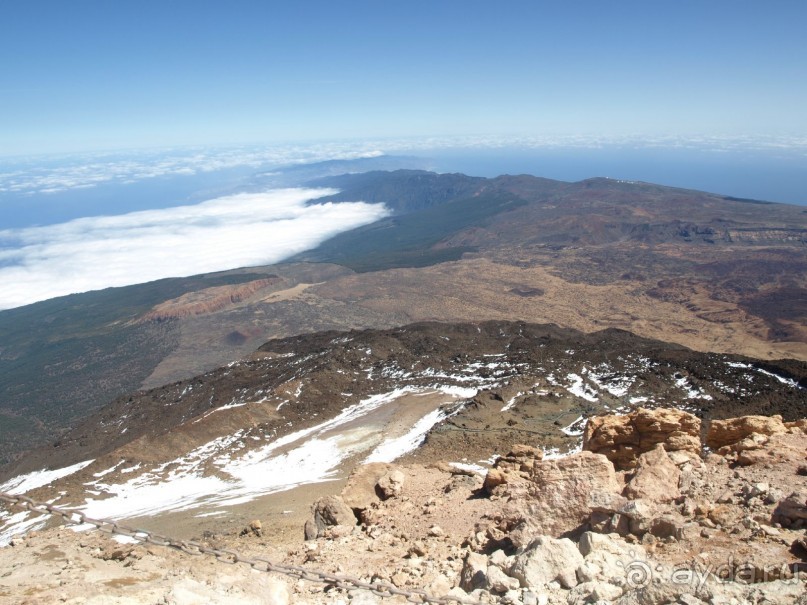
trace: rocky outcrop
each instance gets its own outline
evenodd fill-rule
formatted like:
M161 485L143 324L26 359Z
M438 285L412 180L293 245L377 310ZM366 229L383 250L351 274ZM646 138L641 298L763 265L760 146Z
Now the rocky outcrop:
M389 473L393 466L386 463L370 463L358 467L351 473L346 484L341 493L342 498L346 505L353 509L356 514L368 509L375 503L379 501L380 496L377 489L380 480Z
M500 485L517 482L521 479L528 479L532 471L543 458L543 451L535 447L518 443L505 455L500 457L496 462L494 468L490 469L486 475L483 486L488 493L492 493L494 489Z
M641 408L624 416L609 415L590 418L585 428L583 446L585 450L602 454L612 461L617 469L630 469L635 467L641 454L649 451L662 443L668 452L677 451L684 452L696 457L700 455L701 446L700 441L701 422L696 416L679 410L671 409L658 409L652 410Z
M752 415L724 420L713 420L710 424L706 437L706 445L714 450L731 446L754 435L768 436L787 432L788 428L784 424L781 416L756 416Z
M351 475L341 493L341 498L361 522L367 525L374 525L379 519L378 507L385 500L399 497L403 491L406 477L403 472L394 465L386 463L371 463L357 467Z
M789 527L803 527L807 521L807 488L803 488L792 493L778 502L772 516L773 521Z

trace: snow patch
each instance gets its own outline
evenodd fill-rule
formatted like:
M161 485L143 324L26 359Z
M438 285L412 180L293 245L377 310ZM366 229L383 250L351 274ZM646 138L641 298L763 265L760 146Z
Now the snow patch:
M686 377L677 378L674 385L684 390L688 399L696 399L711 400L714 398L703 391L703 390L691 385Z
M755 368L757 372L762 374L773 378L784 384L793 388L803 388L795 380L783 377L774 373L770 372L760 368Z
M465 471L472 472L481 476L485 476L488 470L489 469L478 464L469 463L461 462L452 462L448 464L452 467Z
M375 448L371 454L365 459L364 463L381 462L391 462L407 453L416 449L422 444L429 430L439 422L457 412L450 413L438 408L417 421L410 431L399 437L385 441Z
M471 387L464 387L452 385L440 385L435 387L436 389L445 394L459 398L466 399L474 397L478 394L478 389Z
M582 440L578 445L566 451L561 452L559 448L555 447L549 448L543 448L544 453L543 460L551 460L564 458L580 452L582 451Z
M125 460L122 460L110 468L105 470L98 473L94 473L93 476L97 478L100 478L110 473L114 472L117 468L119 466L123 464L124 464Z
M601 374L590 372L587 377L601 389L604 389L613 396L619 398L624 397L628 392L629 388L633 385L636 377L630 376L624 376L614 375L608 376Z
M582 436L584 432L585 422L581 422L586 419L581 415L566 427L560 429L563 433L569 436ZM581 428L575 428L576 426Z
M506 404L502 407L500 411L503 412L510 410L515 404L519 397L521 397L526 394L520 390L516 395L509 399Z
M597 402L598 398L597 394L589 385L585 384L584 379L576 373L569 373L566 379L572 382L569 386L565 387L568 392L574 395L584 399L590 402Z
M91 464L95 460L89 460L56 470L44 470L36 471L15 477L0 485L0 491L4 491L13 495L17 495L24 494L34 489L47 485L56 480L65 477L81 470Z
M28 510L13 514L1 514L0 519L3 523L0 533L0 547L8 546L10 540L16 536L24 534L30 531L40 529L46 525L48 517L42 515L29 513Z

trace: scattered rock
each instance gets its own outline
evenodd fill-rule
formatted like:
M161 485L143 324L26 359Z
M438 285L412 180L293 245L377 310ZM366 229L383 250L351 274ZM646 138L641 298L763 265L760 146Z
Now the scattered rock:
M623 592L621 587L605 582L590 581L578 585L571 590L567 598L567 602L571 605L584 605L590 603L610 603L622 596Z
M519 580L506 574L498 567L490 564L487 569L487 588L492 592L499 594L503 594L510 590L515 590L519 588L520 584Z
M619 509L618 513L628 519L628 523L629 533L640 537L650 531L651 526L656 514L654 507L649 503L640 499L627 502L623 507Z
M681 540L684 536L684 530L683 525L674 518L670 516L663 516L655 519L651 522L650 529L650 534L658 538L673 538L676 540Z
M507 556L503 550L500 549L493 552L489 557L489 563L497 567L506 572L509 572L513 560L511 556Z
M427 555L427 550L425 545L421 540L417 540L408 548L408 554L411 558L411 556L423 557Z
M242 529L239 535L242 536L253 535L256 537L262 537L262 522L256 519L250 522L246 527Z
M803 489L792 493L785 498L779 501L774 510L772 517L774 521L789 525L800 520L807 520L807 490Z
M466 555L460 577L460 587L466 591L471 591L480 588L485 588L488 584L487 572L489 565L488 558L484 555L478 553L470 552Z
M448 595L452 589L452 583L445 575L439 574L431 583L427 588L428 592L432 595L439 598Z
M356 525L357 520L351 508L345 504L344 500L339 496L326 496L317 500L312 507L313 517L306 523L305 532L305 537L309 540L324 536L327 529L336 526L343 526L352 527Z
M715 524L725 528L730 527L738 521L738 513L735 508L727 504L719 504L711 509L708 514L708 518Z
M522 587L533 589L539 589L556 580L563 588L570 589L577 585L576 571L584 562L583 557L574 542L567 538L556 539L545 536L539 536L520 554L516 555L511 570L511 575L519 580Z
M492 494L495 488L508 482L507 475L504 471L497 468L490 468L487 473L484 480L483 487L488 494Z
M405 482L405 475L399 470L395 469L388 472L379 479L376 487L381 498L383 500L400 496Z

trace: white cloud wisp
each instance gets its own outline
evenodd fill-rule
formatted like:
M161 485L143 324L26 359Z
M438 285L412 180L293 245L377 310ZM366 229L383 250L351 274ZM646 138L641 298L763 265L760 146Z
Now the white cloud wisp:
M136 212L123 215L81 218L57 225L0 231L0 309L7 309L67 294L144 282L167 277L179 277L249 266L271 264L313 247L337 233L380 219L389 213L383 205L360 202L307 204L311 200L335 193L333 189L282 189L259 193L243 193L214 199L195 205Z

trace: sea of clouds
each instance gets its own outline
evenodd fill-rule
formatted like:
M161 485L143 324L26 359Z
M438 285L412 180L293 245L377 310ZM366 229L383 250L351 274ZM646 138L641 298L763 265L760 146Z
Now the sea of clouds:
M129 184L157 178L182 175L189 176L240 167L259 169L269 166L284 167L330 160L346 160L373 157L397 153L429 153L435 150L491 150L513 148L542 150L627 148L636 149L688 149L718 152L747 151L782 152L794 153L801 157L807 156L807 136L742 137L738 136L594 136L590 135L496 136L427 137L341 142L205 148L184 148L122 152L88 153L64 156L0 158L0 199L4 194L25 195L45 194L92 188L103 184Z
M333 194L337 190L296 188L230 195L193 205L137 212L116 216L86 217L55 225L0 231L0 309L8 309L67 294L144 282L167 277L185 276L249 266L271 264L313 247L337 233L375 221L387 215L389 211L382 205L359 202L339 203L308 203L312 200Z

